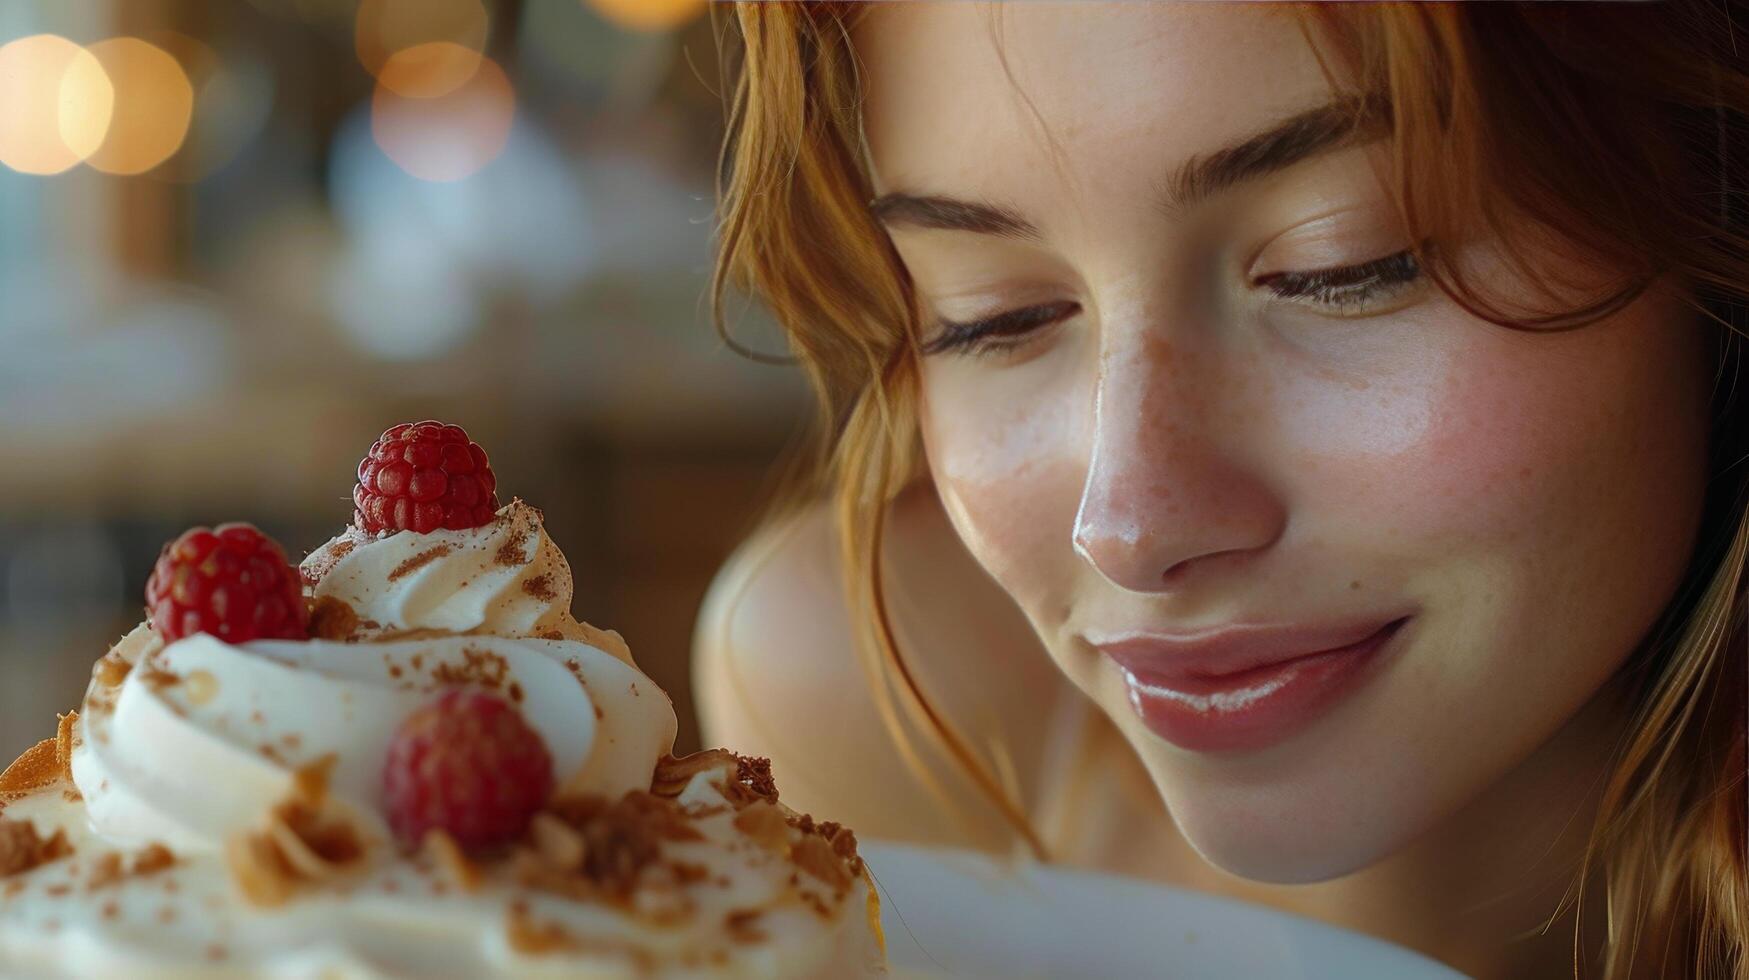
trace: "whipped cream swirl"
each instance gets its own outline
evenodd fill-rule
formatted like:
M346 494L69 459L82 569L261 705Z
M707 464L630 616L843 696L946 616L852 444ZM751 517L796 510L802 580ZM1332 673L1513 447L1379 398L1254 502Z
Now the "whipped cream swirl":
M677 730L668 696L635 666L619 637L571 618L571 572L534 509L516 500L482 528L377 538L350 528L303 562L306 591L323 614L316 639L228 644L204 633L166 644L148 624L139 625L97 663L73 733L71 769L77 792L42 792L7 804L6 817L67 835L77 858L46 863L10 878L0 894L0 979L129 975L137 978L250 977L843 977L883 975L875 900L866 876L836 871L836 851L775 803L765 803L760 836L743 825L752 801L727 793L742 764L732 757L691 776L670 829L628 904L531 884L518 861L485 862L466 874L389 846L380 780L389 745L405 719L447 687L484 688L512 701L548 745L561 793L620 798L647 789ZM316 766L325 767L324 813L345 818L364 854L342 877L307 883L285 904L238 902L238 855ZM167 844L174 863L141 872L137 858Z
M94 831L117 843L163 841L180 850L217 850L229 835L254 825L272 804L288 795L296 771L333 753L329 792L369 836L388 839L381 814L381 770L389 743L402 720L448 685L483 686L515 701L553 755L556 779L565 789L613 796L648 787L654 764L672 744L676 719L666 695L635 668L602 650L572 640L440 635L372 643L260 641L232 646L202 633L165 646L142 624L109 655L133 665L119 685L105 686L101 662L81 712L82 740L72 754L72 770Z
M349 606L361 621L360 635L372 637L419 630L441 630L458 633L593 640L597 638L571 616L572 574L564 556L545 531L540 511L517 498L499 510L492 523L476 528L419 533L401 532L379 537L352 526L308 556L299 569L312 597L338 600Z

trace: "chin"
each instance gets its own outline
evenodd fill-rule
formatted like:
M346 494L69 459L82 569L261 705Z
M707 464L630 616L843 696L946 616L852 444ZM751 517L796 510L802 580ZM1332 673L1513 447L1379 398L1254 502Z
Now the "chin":
M1239 877L1266 884L1309 884L1343 877L1378 861L1389 849L1375 845L1364 832L1352 831L1338 836L1307 832L1306 824L1288 811L1274 816L1247 814L1242 821L1223 811L1193 805L1182 807L1170 806L1184 839L1207 863Z
M1182 837L1209 864L1242 878L1266 884L1310 884L1346 876L1381 861L1413 839L1421 825L1401 795L1393 800L1380 792L1382 781L1349 786L1339 773L1334 780L1319 780L1317 772L1302 770L1294 777L1221 767L1205 767L1175 756L1147 731L1132 731L1133 716L1121 725L1137 749Z

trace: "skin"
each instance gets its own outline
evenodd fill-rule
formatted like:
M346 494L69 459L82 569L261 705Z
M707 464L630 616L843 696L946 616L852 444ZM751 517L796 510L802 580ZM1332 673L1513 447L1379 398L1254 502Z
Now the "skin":
M1163 177L1185 162L1332 95L1293 20L1268 10L1220 5L1010 6L997 31L984 4L915 4L879 8L854 37L865 64L866 126L876 190L994 203L1037 227L1032 239L889 222L891 237L915 285L929 342L937 317L963 321L1036 304L1073 303L1073 314L1025 335L1012 350L933 353L922 360L922 430L931 475L952 526L977 563L1016 604L1063 675L1112 719L1138 756L1201 870L1178 862L1175 878L1374 931L1491 977L1559 966L1571 934L1507 945L1555 910L1626 707L1611 680L1673 594L1691 554L1705 485L1707 337L1666 282L1612 319L1572 332L1526 334L1472 317L1424 280L1355 316L1269 294L1262 276L1364 262L1407 247L1380 182L1382 144L1336 149L1174 213L1155 207ZM1385 613L1414 615L1384 664L1360 689L1283 742L1253 752L1196 754L1167 743L1140 724L1116 667L1089 644L1086 634L1139 629L1191 632L1237 622L1312 623ZM1463 241L1463 256L1510 302L1547 300L1500 259L1496 241ZM1539 258L1551 274L1581 285L1608 278L1552 244ZM1138 830L1135 849L1175 846Z

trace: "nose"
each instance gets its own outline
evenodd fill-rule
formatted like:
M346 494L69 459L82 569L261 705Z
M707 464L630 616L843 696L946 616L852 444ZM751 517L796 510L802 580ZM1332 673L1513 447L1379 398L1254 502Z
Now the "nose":
M1220 556L1231 557L1264 549L1281 535L1288 511L1256 468L1269 414L1256 404L1255 384L1231 385L1232 374L1209 358L1189 359L1157 340L1133 352L1103 355L1096 397L1091 455L1074 526L1075 551L1107 580L1130 592L1155 593L1179 591Z

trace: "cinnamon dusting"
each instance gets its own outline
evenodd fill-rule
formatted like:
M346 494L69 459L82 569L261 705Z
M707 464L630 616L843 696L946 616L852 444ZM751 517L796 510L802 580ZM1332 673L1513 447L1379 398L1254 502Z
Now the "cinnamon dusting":
M405 560L388 574L387 580L391 582L395 581L442 557L449 555L452 549L449 544L439 544Z
M140 876L150 875L173 866L176 860L174 854L162 844L152 843L135 855L131 873Z
M121 880L124 876L125 872L121 854L112 851L101 854L94 862L91 874L87 882L87 888L93 891L107 887Z
M549 575L543 574L522 581L522 590L530 596L540 601L549 602L557 598L557 593L554 589Z
M525 553L529 535L527 528L517 528L500 547L494 555L494 562L500 566L512 567L526 564L533 559Z
M99 683L106 687L116 687L120 685L131 671L133 665L123 658L110 653L101 658L95 666L94 673Z
M166 670L154 663L148 661L141 666L141 676L143 682L155 689L160 689L178 684L183 679L178 675Z
M325 551L312 556L300 569L300 577L306 586L314 588L336 567L339 561L355 549L357 542L349 537L342 537L337 540Z

